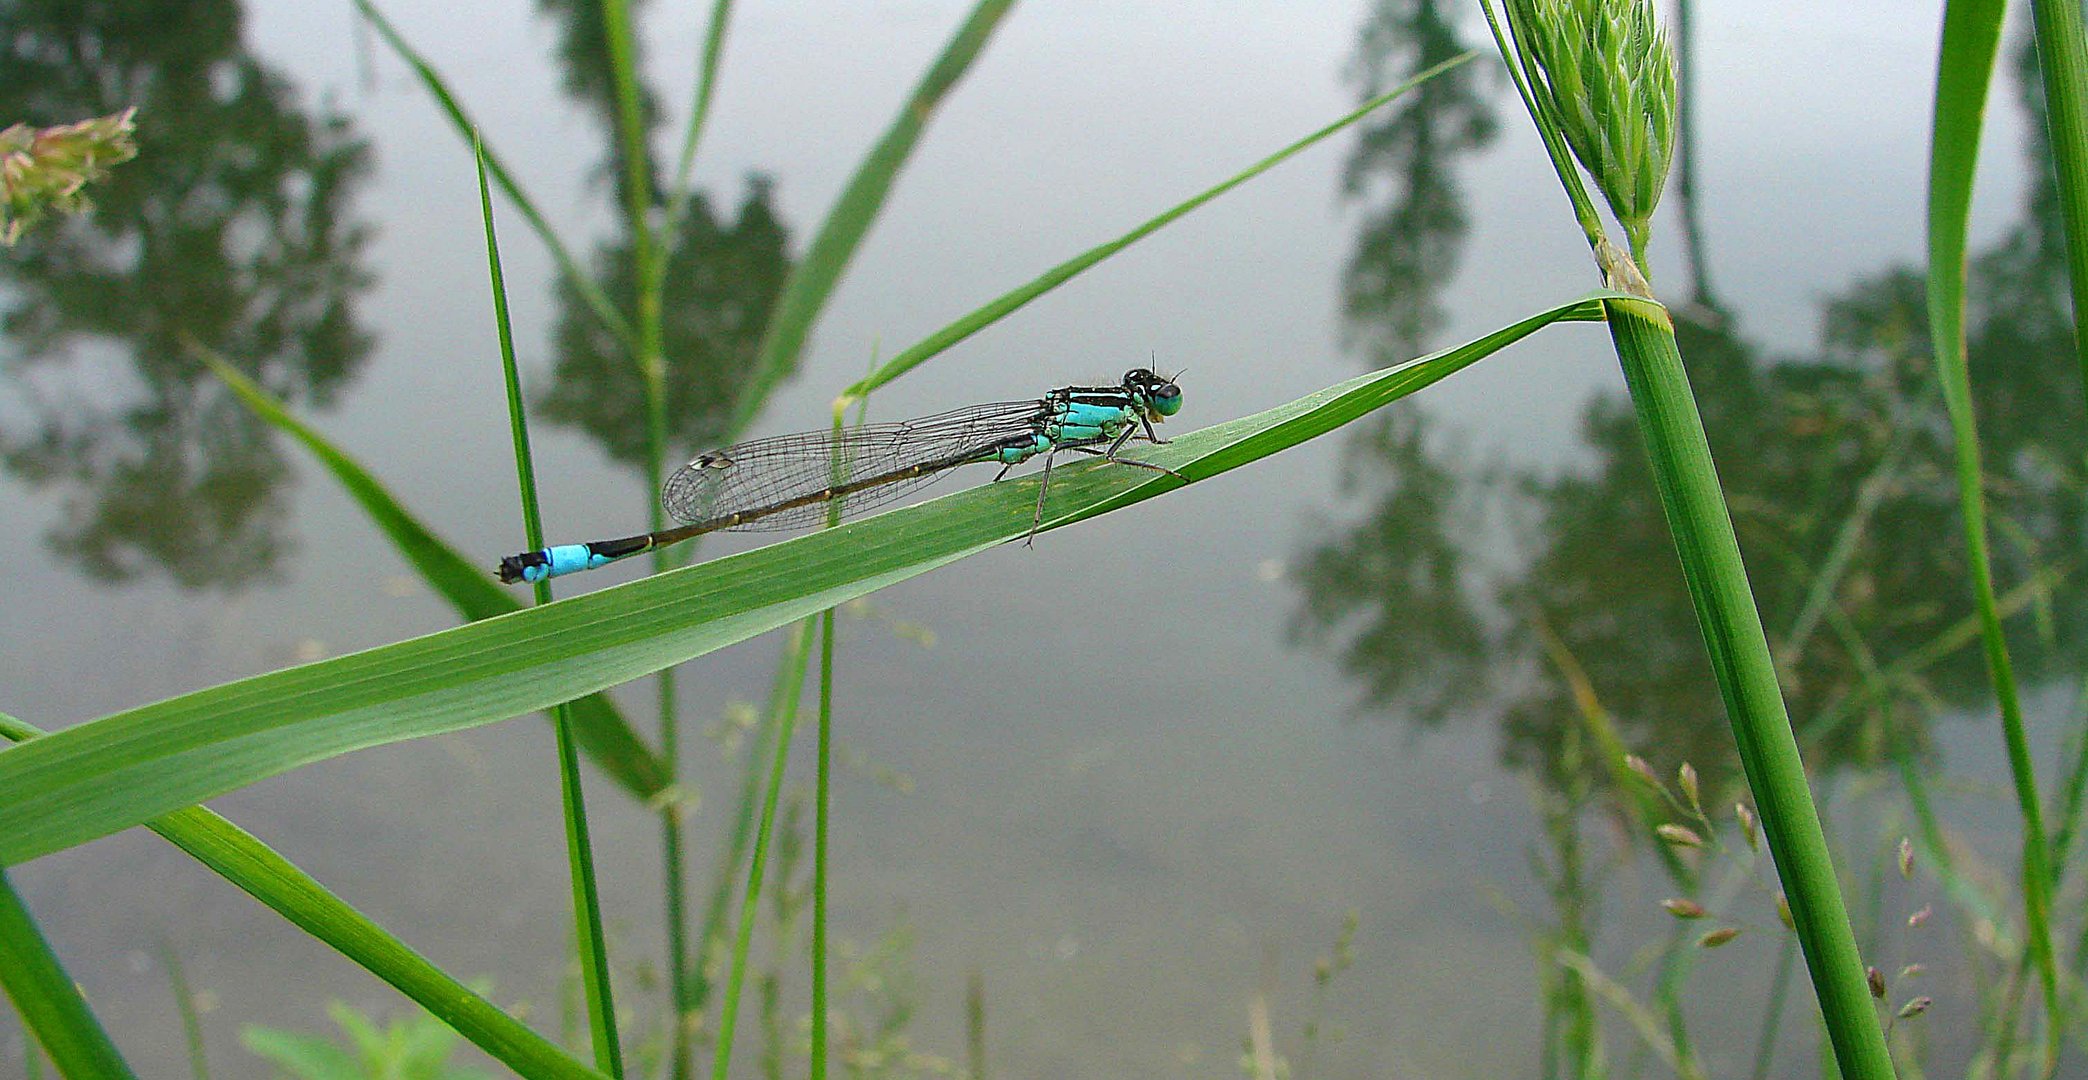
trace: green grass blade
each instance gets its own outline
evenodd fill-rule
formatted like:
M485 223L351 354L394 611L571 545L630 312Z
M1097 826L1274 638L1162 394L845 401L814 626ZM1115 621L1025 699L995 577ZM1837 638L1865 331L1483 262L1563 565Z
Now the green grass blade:
M486 151L487 165L492 177L550 251L564 278L571 284L604 326L627 347L635 350L637 338L629 322L620 315L599 286L580 265L549 222L514 179L496 153ZM353 0L358 9L389 47L414 71L468 147L473 141L478 127L448 87L446 80L397 30L369 0Z
M2067 780L2059 794L2055 816L2058 822L2053 834L2051 859L2055 872L2055 888L2063 882L2065 868L2074 849L2081 825L2081 815L2084 805L2088 805L2088 727L2074 731L2068 754L2072 759L2072 765L2066 770ZM2077 699L2073 715L2081 715L2088 701Z
M2056 177L2072 292L2077 356L2084 382L2088 386L2088 333L2083 333L2082 320L2088 319L2088 30L2084 30L2081 0L2033 0L2037 48L2047 108L2046 120Z
M603 1080L601 1076L449 976L286 859L220 815L200 807L191 807L145 822L149 828L305 932L400 991L521 1076L546 1080ZM0 713L0 739L19 742L49 738L40 729Z
M0 754L0 865L14 864L131 826L290 769L362 748L474 727L589 694L723 647L1029 533L1037 480L1027 477L979 487L773 545L517 613L211 688L93 720ZM1316 437L1447 376L1553 322L1598 318L1599 299L1562 304L1452 350L1355 378L1255 415L1189 433L1144 455L1196 481L1208 478ZM1173 477L1096 462L1057 469L1044 526L1052 529L1150 498L1180 485Z
M923 77L876 145L870 150L822 224L806 254L792 270L783 287L756 360L756 369L742 396L729 432L743 432L777 385L793 369L818 316L881 210L897 177L943 100L976 60L1014 0L979 0Z
M815 833L812 940L809 955L812 1006L809 1080L826 1080L829 1026L827 986L828 916L828 870L835 622L833 608L820 612L820 664L818 698L815 797Z
M966 1068L963 1080L987 1080L985 1031L986 1011L983 975L975 966L968 974L966 992Z
M798 654L809 647L799 623L798 632L787 635L771 692L757 727L749 735L747 754L726 842L720 847L713 873L713 884L698 937L703 959L687 973L689 985L688 1002L698 1009L707 1001L712 987L708 971L712 950L722 945L725 923L731 912L731 898L740 868L751 844L756 811L761 795L761 766L766 757L767 742L780 724L787 696L802 694L802 680L790 681L799 663Z
M1773 1064L1778 1035L1782 1031L1784 1006L1787 999L1798 950L1796 936L1784 936L1780 944L1776 966L1764 1010L1762 1025L1756 1039L1754 1061L1750 1075L1751 1080L1768 1080Z
M1522 41L1510 38L1504 31L1504 25L1490 0L1481 0L1481 7L1499 56L1529 115L1536 121L1534 125L1577 220L1592 246L1604 234L1600 219L1551 109L1549 97L1538 93L1531 80L1535 77L1535 63L1524 50Z
M1567 688L1585 730L1593 742L1595 754L1618 795L1618 809L1632 820L1639 837L1654 838L1656 827L1669 819L1660 799L1627 764L1628 747L1577 657L1534 607L1528 613L1528 619L1552 665ZM1651 846L1672 882L1687 895L1695 895L1699 887L1696 871L1670 844L1656 840Z
M573 724L568 707L560 702L552 710L573 904L573 916L597 1067L612 1077L624 1076L594 861ZM507 399L519 489L530 550L542 548L544 542L524 406L516 360L483 146L474 133L473 143L498 344ZM537 605L550 602L550 584L540 579L532 584Z
M255 414L302 444L329 471L430 586L447 599L463 618L475 621L524 609L514 594L497 585L486 566L467 561L404 508L375 476L292 412L286 406L214 354L202 349L197 353ZM593 760L626 791L641 801L653 799L669 786L663 763L636 734L606 695L592 695L570 703L580 743Z
M706 125L714 95L717 75L721 63L726 32L729 23L733 0L715 0L711 13L690 114L676 168L673 189L679 203L691 189L691 176L698 146Z
M776 719L776 733L771 768L753 841L753 850L726 983L714 1051L712 1075L715 1080L727 1080L735 1034L738 1004L741 996L754 928L759 916L759 901L764 884L768 848L783 782L804 679L808 666L812 620L808 619L799 625L794 641L798 644L791 658L787 683L792 690L779 700L781 708Z
M526 543L530 550L542 548L545 544L519 372L515 357L510 316L487 175L484 146L474 131L472 142L488 262L489 280L503 384L510 422L511 440ZM550 595L544 582L538 580L535 591L536 603L549 603ZM482 572L471 575L484 582Z
M861 398L1106 259L1226 193L1348 127L1427 80L1470 60L1475 54L1467 52L1429 68L1337 120L1253 164L1220 183L1168 209L1115 238L1060 263L1029 282L998 297L901 352L843 392L843 400Z
M1709 1075L1694 1055L1675 1045L1663 1027L1660 1017L1650 1008L1636 1000L1628 989L1600 969L1591 957L1566 949L1558 949L1554 957L1560 965L1579 974L1589 988L1623 1017L1635 1031L1646 1048L1652 1051L1677 1076L1685 1080L1709 1080Z
M2051 894L2048 843L2016 683L1999 613L1989 554L1980 455L1967 361L1964 325L1967 230L1984 108L1998 45L2005 4L1998 0L1950 0L1946 8L1940 53L1931 158L1928 216L1928 313L1938 378L1953 431L1961 516L1988 669L1997 700L2010 769L2022 823L2023 892L2027 946L2040 981L2046 1008L2045 1073L2055 1066L2064 1027L2049 925Z
M0 871L0 984L16 1008L34 1042L40 1043L63 1077L117 1080L134 1076L55 955L4 871Z
M184 1039L189 1055L192 1080L211 1080L200 1018L193 990L187 980L181 960L171 943L163 942L161 950L162 961L169 980L170 987L182 1024Z

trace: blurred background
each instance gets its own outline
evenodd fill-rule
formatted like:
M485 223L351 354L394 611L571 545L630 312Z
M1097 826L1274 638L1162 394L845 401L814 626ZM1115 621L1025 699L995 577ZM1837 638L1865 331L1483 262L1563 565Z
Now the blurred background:
M1738 770L1604 331L1563 325L1362 422L1250 468L881 592L841 618L833 920L876 979L857 999L919 1052L962 1059L965 982L979 973L996 1076L1235 1076L1252 1000L1266 1000L1278 1049L1323 1077L1534 1074L1560 1015L1543 955L1572 944L1642 994L1673 886L1657 854L1621 824L1560 666L1570 656L1631 748L1664 776L1691 762L1715 814L1735 798ZM214 0L106 5L14 0L1 8L0 122L60 123L138 105L139 158L116 169L89 217L45 224L0 257L0 708L49 729L253 673L433 631L455 622L328 475L248 413L181 345L189 337L225 354L353 453L449 542L487 563L522 546L471 156L409 71L343 3ZM1185 368L1182 430L1249 414L1358 373L1462 342L1597 284L1569 211L1471 4L1389 0L1347 4L1062 2L1019 7L939 113L760 432L823 426L832 396L866 369L1010 287L1216 182L1440 58L1483 45L1479 59L1129 250L875 395L874 419L1118 378L1127 367ZM1926 776L1951 835L2010 876L2015 827L1976 638L1918 275L1938 4L1699 1L1677 27L1689 125L1653 248L1794 710L1852 881L1861 940L1882 966L1924 962L1929 1064L1959 1073L1978 1044L1984 932L1928 880L1883 873L1906 822L1902 769ZM236 792L213 804L448 969L558 1030L571 929L551 738L537 718L365 752ZM966 7L941 0L815 5L742 0L696 172L703 196L669 271L667 341L676 449L716 439L791 262ZM2014 23L1997 80L1975 216L1971 348L2000 564L2045 773L2078 723L2085 609L2064 599L2081 559L2083 423L2032 70ZM133 830L20 868L15 880L140 1075L182 1075L186 1058L160 955L170 942L199 992L215 1076L271 1076L237 1041L244 1024L323 1032L328 999L387 1016L398 996L155 838ZM446 76L525 186L615 297L631 293L598 11L583 0L386 7ZM552 539L641 532L647 514L636 378L507 207L499 221ZM1732 852L1703 860L1740 940L1694 957L1682 1008L1713 1075L1748 1072L1785 941L1766 893ZM687 775L704 801L690 824L699 891L739 773L736 704L764 698L781 645L766 637L693 662L679 681ZM656 819L589 772L623 1005L648 1022L660 1006ZM638 6L657 155L673 160L710 5L656 0ZM1774 1035L1778 1071L1816 1068L1803 975ZM1315 967L1355 912L1351 964L1334 963L1314 1044ZM0 1015L0 1076L21 1066L21 1027ZM1615 1012L1604 1016L1618 1061L1646 1053ZM802 962L786 961L785 1011L802 1014ZM706 540L706 556L766 540Z

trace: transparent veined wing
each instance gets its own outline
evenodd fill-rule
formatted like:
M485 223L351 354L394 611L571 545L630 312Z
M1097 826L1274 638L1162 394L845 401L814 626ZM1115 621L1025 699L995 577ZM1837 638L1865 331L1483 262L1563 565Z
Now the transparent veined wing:
M827 519L836 488L856 486L840 498L843 517L889 503L936 480L955 465L976 460L1012 437L1031 433L1046 404L1034 400L976 405L911 420L861 425L836 431L804 432L752 440L699 455L671 475L663 485L662 499L665 512L685 524L704 524L744 514L747 519L723 528L742 531L778 531L809 527Z

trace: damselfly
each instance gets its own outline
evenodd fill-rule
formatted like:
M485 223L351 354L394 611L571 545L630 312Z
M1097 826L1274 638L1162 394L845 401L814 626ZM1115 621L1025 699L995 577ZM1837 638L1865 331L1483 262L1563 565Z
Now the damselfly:
M757 439L701 454L669 476L662 489L663 506L682 526L631 537L552 547L502 558L497 574L504 583L536 581L599 566L716 530L792 530L817 524L836 508L845 516L890 502L964 463L1001 463L1000 479L1014 466L1042 453L1046 459L1031 534L1040 526L1053 458L1061 450L1094 455L1111 462L1180 475L1162 466L1117 456L1134 435L1161 444L1152 426L1179 411L1182 393L1174 381L1142 367L1128 372L1118 386L1058 388L1034 400L977 405L913 420Z

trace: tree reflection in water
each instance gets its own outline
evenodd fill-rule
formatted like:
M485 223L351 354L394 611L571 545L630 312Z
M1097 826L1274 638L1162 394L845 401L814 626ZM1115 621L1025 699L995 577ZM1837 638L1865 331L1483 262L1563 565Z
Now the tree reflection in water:
M97 192L95 213L34 229L1 263L8 405L0 410L0 465L29 485L63 491L64 517L44 539L54 554L105 581L158 573L187 588L230 588L275 570L284 552L286 462L268 432L194 357L190 343L215 350L284 399L323 406L358 371L372 342L355 318L354 303L369 281L360 261L367 230L347 213L369 166L368 150L346 120L329 109L304 110L289 80L246 51L241 6L228 0L119 4L21 3L0 14L9 63L0 66L0 114L36 123L63 122L137 105L139 155Z
M790 264L787 230L774 211L771 181L756 175L729 217L718 212L701 192L691 199L666 269L662 337L666 369L665 401L670 453L685 455L734 435L726 429L751 381L753 364ZM544 418L585 431L617 462L642 468L647 454L644 384L627 347L603 326L569 281L560 281L554 381L537 399ZM565 91L601 120L595 128L604 138L604 160L596 174L606 179L622 208L628 176L617 131L615 93L598 0L539 0L538 8L558 22ZM592 258L597 281L618 310L632 312L637 295L630 222L619 214L621 235L599 244ZM648 136L658 128L661 113L654 98L641 88L641 113ZM660 208L662 194L657 190L645 194L645 205ZM659 181L658 163L648 163L647 175Z
M1361 706L1432 723L1454 712L1499 713L1504 763L1537 766L1560 758L1562 728L1580 724L1564 683L1549 677L1533 617L1552 629L1584 670L1630 747L1655 762L1693 761L1710 788L1735 781L1737 762L1627 401L1604 397L1586 408L1581 435L1593 464L1560 472L1523 466L1501 483L1435 450L1419 410L1401 409L1350 441L1344 479L1366 502L1361 518L1299 559L1300 634L1333 650L1362 687ZM1819 344L1805 356L1769 357L1713 311L1679 311L1677 331L1793 709L1815 768L1866 767L1927 745L1927 722L1941 708L1978 708L1990 695L1979 650L1958 639L1970 611L1946 419L1934 390L1921 275L1898 267L1863 278L1826 304ZM2037 145L2037 183L2022 221L1973 262L1969 341L1997 531L1997 580L2036 584L2076 570L2082 543L2082 413L2048 171ZM1412 335L1433 299L1360 306L1354 298L1440 284L1453 263L1463 215L1367 214L1349 281L1351 332L1374 364L1421 351ZM1443 163L1413 160L1470 145L1418 137L1358 151L1349 190L1449 183ZM2088 611L2042 609L2021 674L2026 682L2080 671ZM1512 570L1484 575L1474 563L1473 529L1503 519L1528 528ZM1473 130L1470 98L1420 96L1412 109L1446 108L1458 130ZM1399 240L1375 235L1391 221L1454 223L1429 238ZM2018 588L2014 629L2031 636L2035 585ZM1401 130L1426 130L1426 117L1399 117ZM1428 198L1455 208L1455 188Z
M1730 735L1628 401L1604 396L1581 419L1587 466L1482 471L1440 448L1419 408L1397 408L1348 437L1342 478L1363 509L1296 560L1298 636L1331 651L1360 688L1359 707L1425 725L1498 719L1500 762L1530 778L1545 851L1533 864L1553 911L1532 931L1540 957L1545 1075L1596 1075L1607 1053L1586 973L1561 957L1593 957L1597 907L1621 862L1598 856L1582 834L1590 810L1623 822L1626 849L1672 816L1636 778L1620 791L1612 747L1639 753L1664 777L1691 762L1714 815L1744 793ZM1933 722L1944 710L1988 711L1991 699L1965 572L1949 427L1934 382L1921 273L1892 267L1860 278L1825 304L1818 344L1800 356L1773 356L1745 338L1711 292L1701 244L1691 244L1692 273L1675 325L1809 766L1828 780L1930 755ZM2084 418L2035 56L2026 42L2016 56L2034 179L2020 222L1972 260L1968 342L1994 527L1997 582L2003 582L2022 681L2079 678L2088 641L2088 608L2049 603L2051 587L2083 570ZM1455 263L1466 225L1450 162L1486 141L1489 107L1469 85L1421 95L1362 141L1344 184L1351 196L1391 193L1363 216L1346 287L1350 339L1372 367L1419 355L1440 323L1436 295ZM1356 67L1376 86L1462 47L1448 39L1415 55L1396 44L1439 24L1429 3L1385 0L1367 17ZM1652 1002L1685 1056L1681 982L1694 952L1689 924L1674 922ZM1699 890L1695 864L1652 842L1672 889L1687 897ZM1607 723L1592 721L1562 674L1567 664L1583 675ZM1473 538L1505 521L1518 551L1506 561ZM1796 949L1785 939L1777 980L1789 979Z

